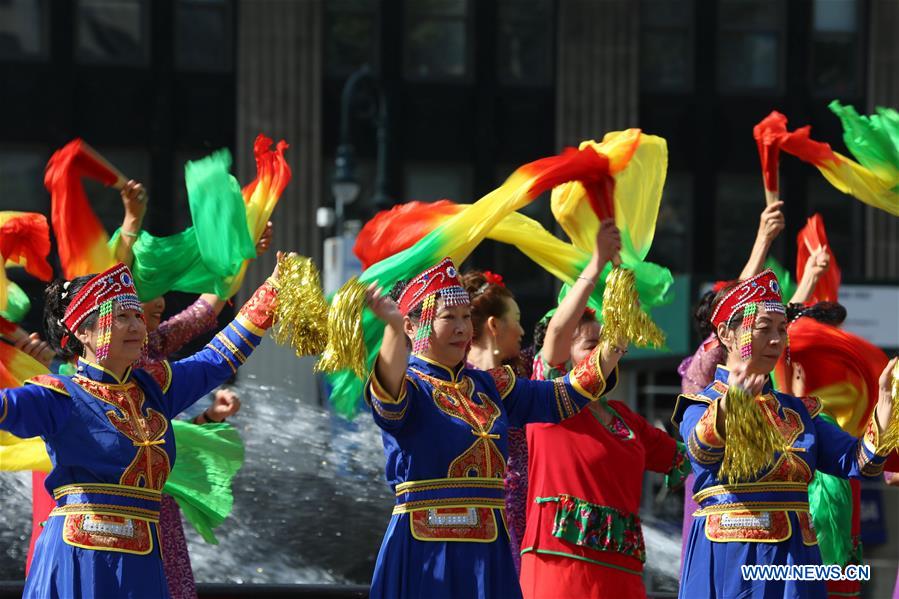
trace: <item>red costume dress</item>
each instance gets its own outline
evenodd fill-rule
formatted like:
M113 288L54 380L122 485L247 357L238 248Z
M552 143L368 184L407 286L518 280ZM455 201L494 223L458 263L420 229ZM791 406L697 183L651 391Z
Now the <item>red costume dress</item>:
M621 402L611 401L598 409L611 410L613 418L607 427L592 409L587 409L557 425L531 424L527 429L529 479L527 525L522 543L521 582L525 599L560 597L645 597L642 575L645 551L638 510L640 506L644 471L683 474L688 464L682 447L664 431L656 428Z

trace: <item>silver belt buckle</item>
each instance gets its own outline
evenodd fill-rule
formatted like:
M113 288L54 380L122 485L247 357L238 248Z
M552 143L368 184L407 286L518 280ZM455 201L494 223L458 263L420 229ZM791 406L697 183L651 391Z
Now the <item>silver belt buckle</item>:
M430 526L441 527L467 526L478 526L478 515L476 509L469 507L466 513L442 514L438 514L436 509L428 509L428 523Z
M94 515L86 514L81 524L81 529L86 532L103 534L126 538L134 538L134 524L132 519L125 519L122 523L106 521L96 518Z

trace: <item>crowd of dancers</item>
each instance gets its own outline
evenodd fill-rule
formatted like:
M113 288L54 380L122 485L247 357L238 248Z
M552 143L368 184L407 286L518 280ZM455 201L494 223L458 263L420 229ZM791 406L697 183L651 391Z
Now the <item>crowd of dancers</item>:
M7 340L0 353L0 428L3 469L34 470L34 523L25 592L26 597L195 597L196 591L182 525L182 514L208 541L231 509L231 481L245 456L235 429L225 420L238 412L241 400L225 386L274 325L302 353L318 353L334 411L349 417L366 409L382 432L386 482L397 497L374 568L371 598L646 597L642 574L647 555L639 516L645 471L661 473L672 490L686 485L680 596L688 598L860 596L858 580L751 579L740 568L745 565L861 565L859 480L893 482L889 469L899 469L896 360L842 327L847 312L838 302L840 272L818 214L800 232L795 280L767 254L785 225L771 146L801 155L782 122L770 118L757 136L766 174L757 237L743 271L709 289L696 304L695 320L704 342L680 366L684 394L672 399L671 435L614 397L621 360L631 347L664 344L648 309L670 300L671 272L647 261L668 164L665 141L632 128L525 165L494 191L472 204L411 202L380 214L364 226L355 249L366 269L324 305L313 269L297 255L279 252L273 273L201 351L181 360L166 359L189 341L215 330L218 314L241 286L247 263L272 245L270 217L290 176L281 142L274 151L262 135L256 144L257 178L241 190L221 152L186 167L193 226L165 239L141 231L148 194L78 139L55 154L46 170L61 278L51 281L44 294L44 331L27 333L17 325L29 303L4 276L0 281L0 331ZM500 273L459 267L484 238L513 244L563 283L559 300L534 327L534 345L524 349L520 307ZM0 253L5 261L47 281L52 275L48 221L42 214L0 212ZM120 189L126 216L111 241L93 221L81 179L92 178ZM550 191L554 216L569 238L563 241L517 211ZM201 294L188 309L162 322L165 292L176 290ZM175 417L212 391L214 400L193 422Z

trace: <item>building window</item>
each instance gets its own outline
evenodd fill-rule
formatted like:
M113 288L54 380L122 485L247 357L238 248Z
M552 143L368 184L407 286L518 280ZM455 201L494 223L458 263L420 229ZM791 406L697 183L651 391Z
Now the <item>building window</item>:
M719 5L718 24L718 46L717 75L719 91L726 93L752 93L775 94L781 89L784 39L785 4L779 0L722 0Z
M13 206L16 210L49 214L50 201L49 195L43 185L43 173L50 154L46 151L36 149L0 148L0 197L5 210Z
M819 173L813 173L807 181L808 196L807 211L809 216L819 212L823 217L829 244L840 267L844 280L862 279L866 276L863 270L864 230L865 208L862 203L844 194L832 186ZM790 265L792 271L796 265Z
M80 62L89 63L135 65L147 65L149 56L148 13L148 3L144 0L78 0L76 19L77 57Z
M7 0L0 3L0 59L26 59L45 58L48 53L48 38L47 31L48 17L47 3L43 0Z
M404 196L407 201L415 200L428 202L443 199L448 199L458 203L470 203L478 199L472 197L474 176L472 166L466 163L414 162L407 161L404 166Z
M553 7L551 0L535 0L529 3L527 10L522 10L521 0L500 0L498 7L497 72L501 83L539 86L551 84L553 79L554 33Z
M177 68L181 70L224 72L232 70L233 61L233 47L232 8L231 2L227 0L179 0L176 5L175 22L175 63Z
M810 83L811 90L814 95L828 98L853 96L857 94L860 86L862 67L858 32L859 12L859 3L855 0L815 0L813 7L813 17Z
M405 20L404 69L406 78L416 80L445 80L464 79L468 77L470 60L468 11L469 5L468 0L406 0L404 14Z
M647 259L665 266L674 272L687 273L692 271L692 252L693 194L693 185L692 176L688 173L669 172L666 182L660 207L652 247Z
M693 86L694 39L693 24L694 4L692 0L641 0L640 77L641 87L647 91L672 92L689 92Z
M717 279L726 280L737 278L748 260L757 231L760 215L766 206L762 179L759 174L743 174L719 173L717 184L714 237L715 241L715 275ZM769 255L780 260L785 236L781 234L772 246ZM780 185L784 186L784 178L782 174Z
M329 0L325 6L325 69L328 76L342 77L350 74L364 64L377 68L377 27L378 19L377 12L378 4L376 0Z

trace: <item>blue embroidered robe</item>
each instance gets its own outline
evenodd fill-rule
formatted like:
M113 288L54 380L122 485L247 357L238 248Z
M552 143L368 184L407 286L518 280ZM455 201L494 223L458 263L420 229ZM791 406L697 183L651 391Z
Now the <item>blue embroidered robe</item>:
M717 478L727 440L720 437L715 429L718 401L727 391L728 370L719 365L713 382L700 394L679 395L672 420L685 440L695 476L693 491L698 506L686 544L679 593L680 597L691 599L805 598L828 597L825 582L792 580L770 581L743 580L741 565L821 565L821 559L808 507L808 484L817 470L843 478L880 478L885 457L877 454L878 438L873 416L863 439L857 439L819 416L822 404L814 397L798 398L775 391L768 384L763 390L762 407L777 424L788 451L777 453L771 466L758 474L754 481L730 485Z
M260 341L265 329L255 325L266 319L259 309L259 291L239 315L199 353L175 363L155 362L145 370L128 370L121 379L96 364L81 360L74 376L42 375L28 381L23 387L0 390L0 428L23 438L41 436L46 444L53 468L46 480L46 487L57 503L35 547L35 554L23 596L36 598L63 597L70 599L94 597L136 598L169 596L159 548L158 518L161 492L176 457L171 419L233 375Z
M507 453L507 427L522 427L529 422L558 422L574 414L613 387L618 373L611 374L608 386L600 371L599 351L595 351L566 377L552 381L534 381L517 378L509 366L487 372L458 366L452 369L413 354L399 398L391 398L373 374L364 390L376 423L381 427L386 463L386 479L396 494L396 504L377 558L370 596L374 599L427 598L515 598L521 595L505 522L504 478Z

